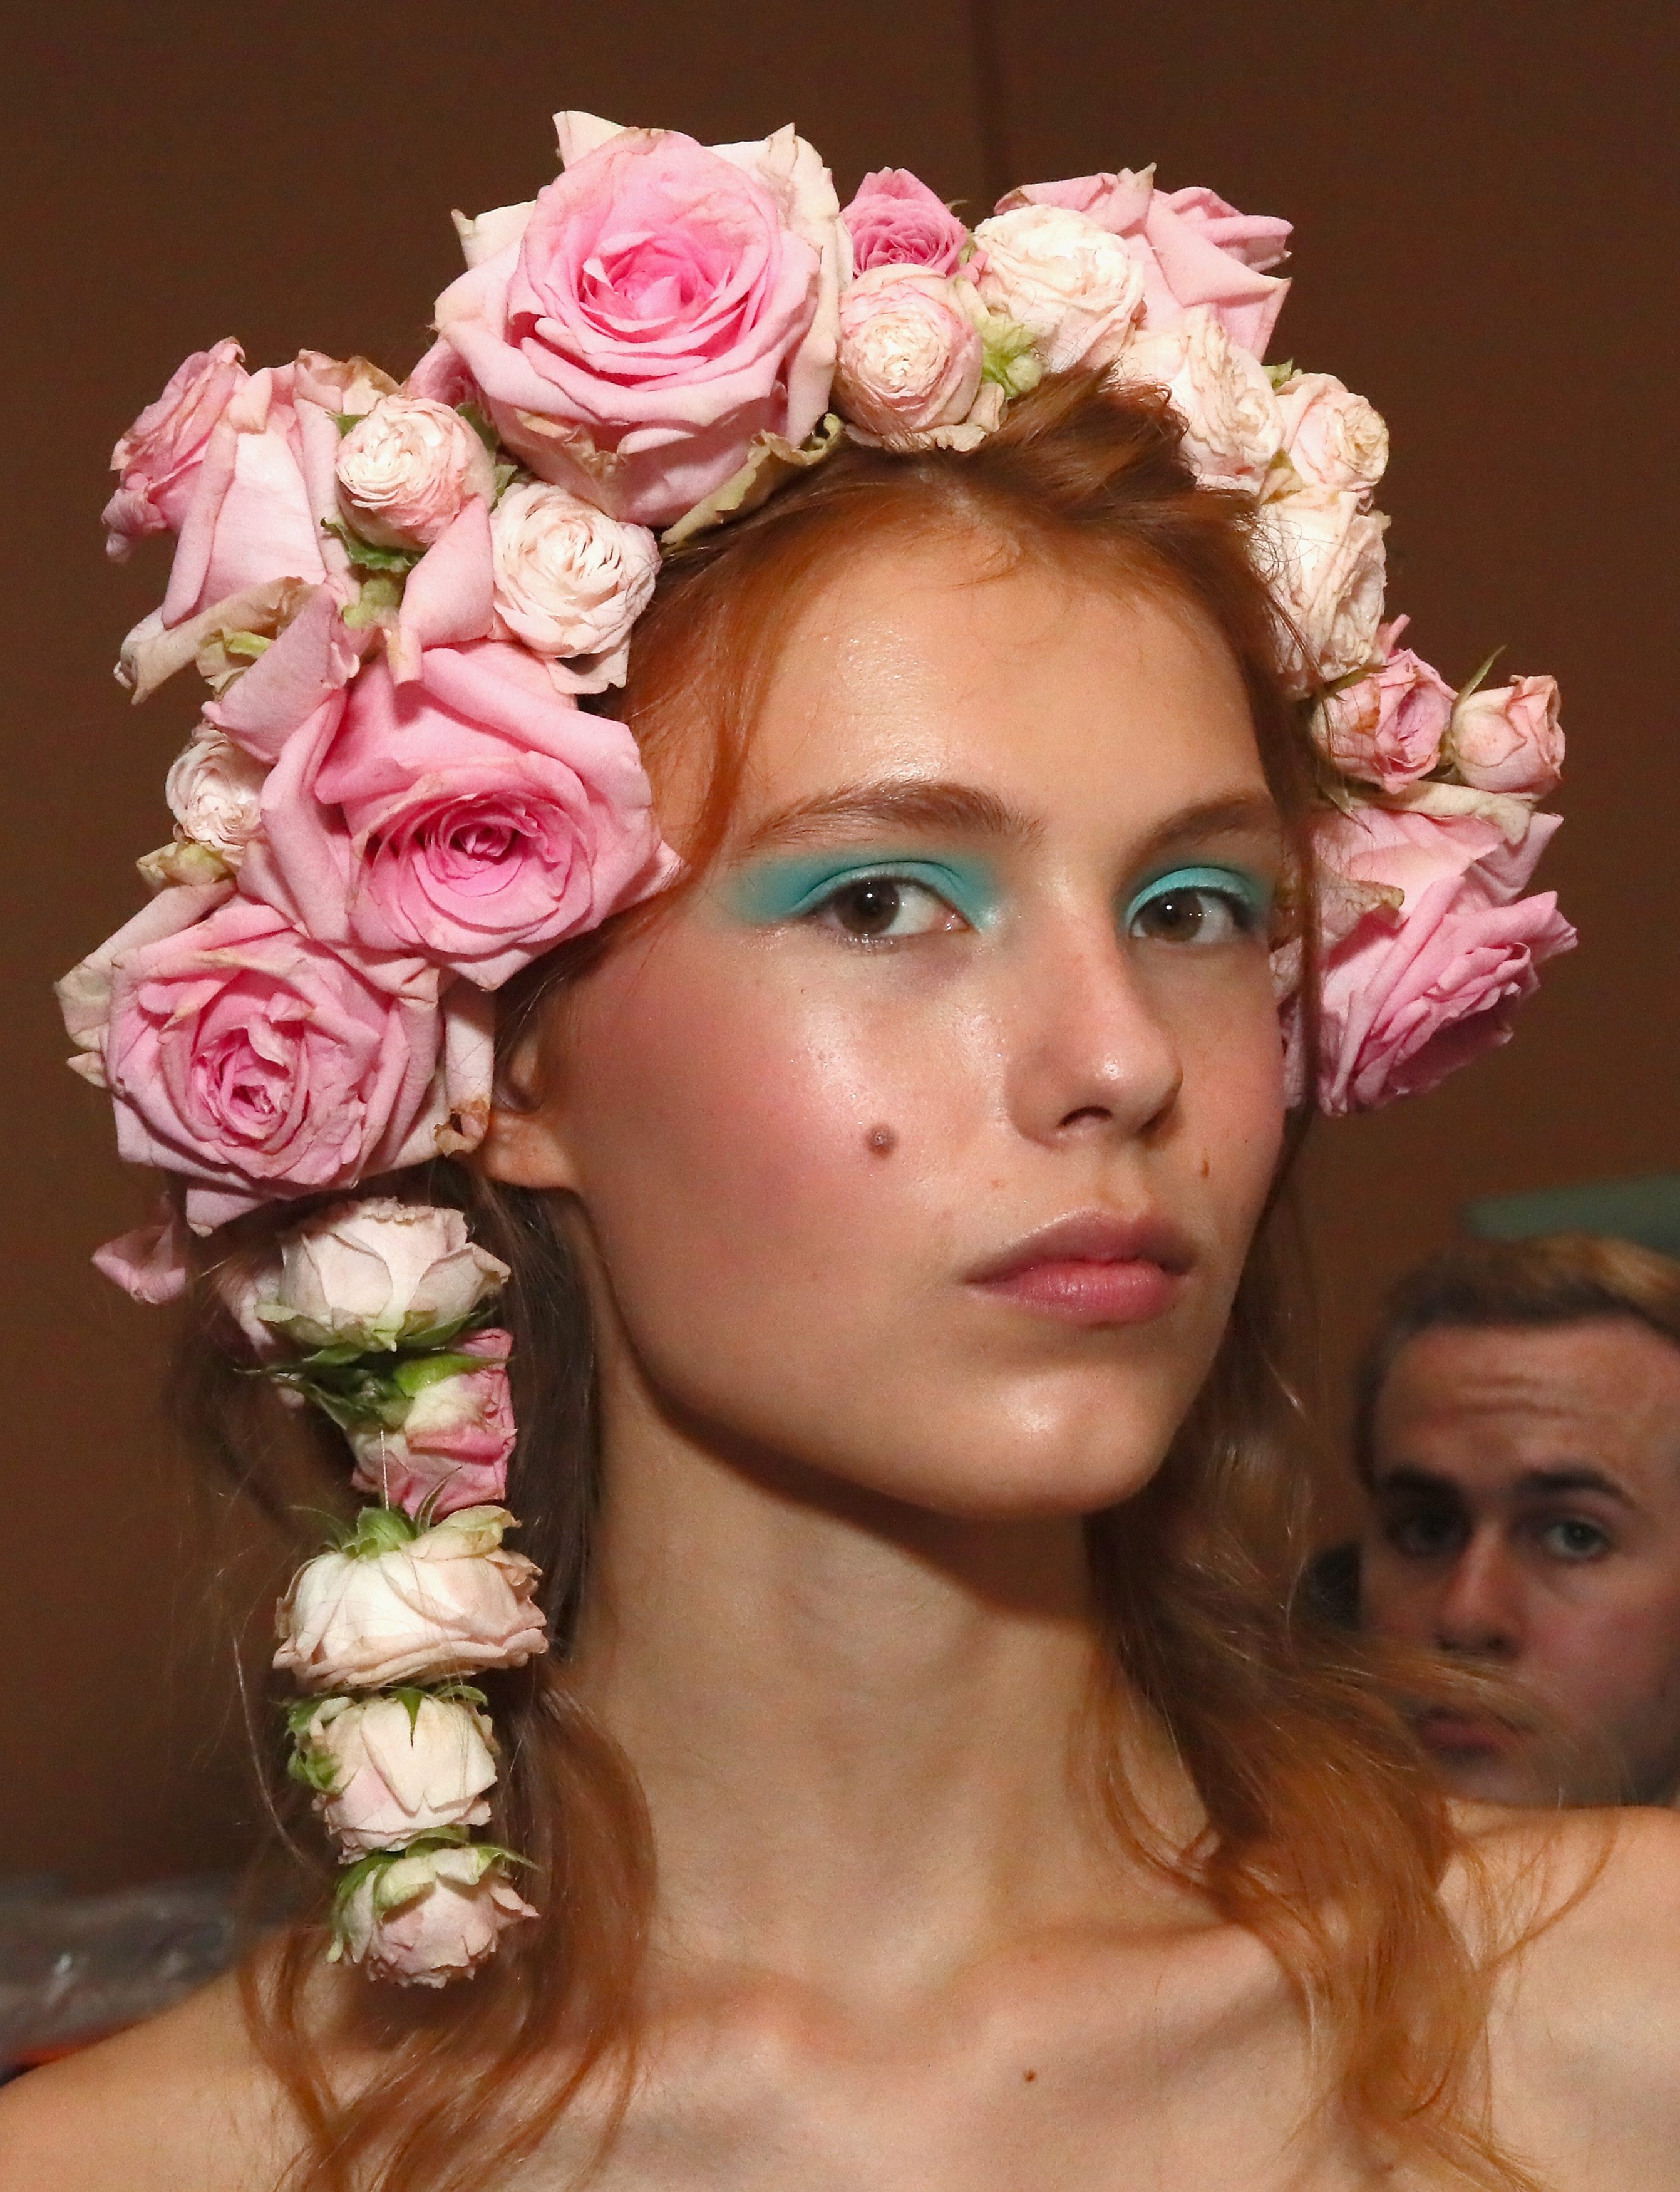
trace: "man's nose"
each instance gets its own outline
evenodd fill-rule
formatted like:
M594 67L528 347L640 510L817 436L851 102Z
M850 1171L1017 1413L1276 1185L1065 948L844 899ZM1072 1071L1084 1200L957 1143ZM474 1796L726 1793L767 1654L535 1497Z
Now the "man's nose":
M1519 1654L1523 1640L1522 1589L1519 1571L1498 1527L1488 1526L1475 1530L1452 1568L1435 1613L1436 1644L1444 1651L1461 1655L1510 1659Z

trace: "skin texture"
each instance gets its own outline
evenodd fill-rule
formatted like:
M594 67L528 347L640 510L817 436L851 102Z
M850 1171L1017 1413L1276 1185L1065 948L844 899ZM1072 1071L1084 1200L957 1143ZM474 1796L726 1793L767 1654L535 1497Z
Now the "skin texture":
M1362 1607L1375 1632L1499 1671L1549 1717L1550 1730L1439 1718L1424 1730L1452 1787L1460 1794L1506 1803L1674 1802L1680 1793L1680 1348L1632 1318L1603 1318L1546 1328L1429 1329L1403 1347L1381 1393L1374 1422L1371 1512L1362 1549Z
M599 2184L607 2192L1411 2192L1356 2151L1334 2108L1317 2114L1301 2012L1258 1941L1113 1847L1080 1778L1093 1659L1079 1516L1147 1482L1206 1369L1276 1160L1281 1127L1279 1047L1261 934L1199 900L1149 910L1153 885L1184 865L1266 878L1277 847L1239 684L1218 642L1187 615L1031 569L976 586L962 545L880 553L806 607L760 722L753 768L723 870L559 1004L515 1065L521 1097L498 1114L486 1161L502 1176L566 1196L593 1289L601 1354L604 1500L577 1676L639 1773L659 1842L660 1892L642 2077ZM1642 1824L1518 1967L1494 2036L1495 2106L1569 2192L1651 2192L1672 2185L1674 2002L1680 1821ZM272 2185L288 2138L223 1988L0 2101L0 2192L248 2192ZM1045 1224L1091 1211L1156 1221L1176 1269L1113 1319L1062 1315L977 1286L971 1274ZM901 941L863 945L758 862L823 855L848 875L860 853L960 870L948 897L911 898ZM1532 1875L1546 1910L1586 1886L1603 1834L1575 1820L1563 1835L1478 1823L1495 1880ZM1142 1805L1176 1837L1200 1818L1183 1770L1122 1698L1125 1762ZM606 2098L589 2092L510 2192L560 2192L589 2155ZM668 829L681 842L684 785L660 786ZM1622 1944L1631 1880L1641 1887L1639 1942ZM874 785L868 816L819 808Z

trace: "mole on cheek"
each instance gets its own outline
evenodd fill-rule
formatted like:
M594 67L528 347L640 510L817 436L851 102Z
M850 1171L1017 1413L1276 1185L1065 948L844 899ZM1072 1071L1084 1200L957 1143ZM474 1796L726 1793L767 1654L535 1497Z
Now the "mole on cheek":
M873 1154L883 1157L890 1155L897 1146L898 1136L891 1127L885 1124L878 1124L869 1129L864 1138L865 1146Z

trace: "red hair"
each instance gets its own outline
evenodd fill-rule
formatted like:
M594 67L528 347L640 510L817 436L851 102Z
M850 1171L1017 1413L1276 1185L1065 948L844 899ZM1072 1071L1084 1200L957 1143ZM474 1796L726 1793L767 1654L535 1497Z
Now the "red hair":
M1115 1833L1142 1859L1191 1884L1270 1945L1301 1999L1324 2092L1384 2153L1487 2191L1531 2185L1483 2128L1479 2081L1487 1987L1440 1892L1457 1847L1441 1797L1398 1709L1357 1643L1315 1623L1297 1596L1310 1473L1298 1407L1280 1366L1280 1285L1267 1223L1251 1254L1213 1371L1153 1482L1138 1498L1090 1519L1087 1538L1113 1691L1143 1699L1177 1750L1205 1808L1206 1830L1191 1848L1164 1848L1137 1814L1112 1741L1099 1769ZM521 1440L509 1494L544 1578L556 1648L548 1663L499 1679L493 1712L508 1750L493 1835L532 1855L541 1922L517 1929L473 1984L420 1997L368 1987L358 1995L356 2075L322 2047L308 1984L324 1937L304 1926L246 1971L247 2011L259 2046L298 2103L310 2139L296 2181L312 2192L375 2182L389 2192L470 2192L534 2149L588 2078L612 2070L626 2095L635 2058L637 1978L654 1899L652 1835L633 1772L568 1685L567 1649L585 1586L596 1464L591 1340L579 1280L543 1198L440 1164L430 1190L470 1208L476 1236L515 1270L506 1300ZM692 865L701 871L726 834L757 699L797 605L826 569L893 536L960 536L983 578L1031 559L1187 605L1220 632L1244 680L1261 760L1296 855L1296 915L1304 935L1315 772L1300 708L1281 683L1277 617L1250 551L1251 503L1194 483L1165 401L1072 379L1045 385L976 453L901 457L848 445L751 514L672 556L637 632L624 706L655 780L702 740L708 788ZM503 996L504 1042L613 943L613 927L521 976ZM226 1433L231 1389L225 1378L210 1397Z

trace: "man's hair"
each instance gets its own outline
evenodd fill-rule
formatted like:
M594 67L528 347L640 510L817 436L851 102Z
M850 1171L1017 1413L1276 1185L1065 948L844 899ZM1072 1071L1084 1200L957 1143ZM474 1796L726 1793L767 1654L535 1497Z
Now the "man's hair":
M1543 1327L1608 1319L1632 1319L1680 1347L1680 1261L1622 1240L1577 1232L1510 1241L1470 1241L1454 1245L1403 1277L1392 1290L1357 1377L1353 1453L1361 1481L1371 1480L1373 1420L1383 1386L1402 1348L1421 1333L1434 1328Z

